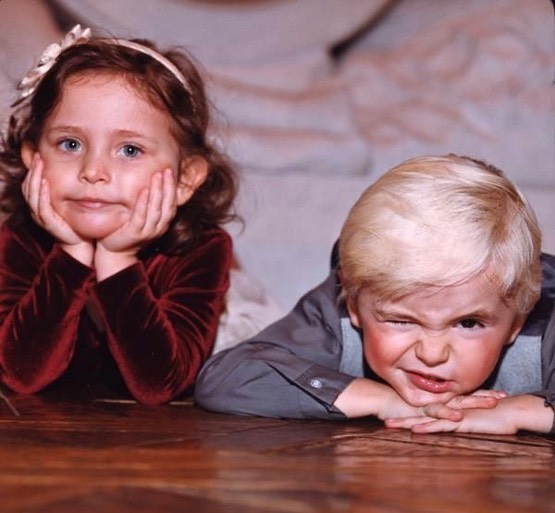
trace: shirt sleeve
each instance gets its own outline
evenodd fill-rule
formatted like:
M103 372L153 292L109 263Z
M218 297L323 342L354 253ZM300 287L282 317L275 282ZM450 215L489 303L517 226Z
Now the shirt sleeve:
M195 394L196 402L206 409L230 413L285 418L307 418L338 419L346 418L333 404L338 396L355 377L340 372L342 345L340 318L337 302L338 287L336 273L332 272L326 281L302 298L291 313L267 328L254 338L214 355L202 369L196 384Z
M42 389L60 376L68 366L74 351L81 312L84 306L93 275L92 269L80 263L51 242L45 245L40 244L25 228L13 229L5 222L0 231L0 376L2 383L18 393L34 393Z
M551 407L555 414L555 308L552 312L550 320L548 324L542 340L542 375L543 389L533 394L544 398L546 407ZM555 434L555 415L554 420L550 433Z
M231 263L232 247L230 236L222 230L214 230L211 236L183 255L175 256L158 255L146 262L140 262L98 283L93 292L96 306L107 329L108 345L130 393L140 402L151 404L163 403L173 399L194 383L199 370L211 352L229 283L229 271Z
M545 328L541 327L542 322L532 322L531 330L538 329L536 325L540 325L540 331L543 330L541 350L542 374L542 389L532 394L544 398L546 407L551 407L555 413L555 256L546 254L542 254L542 295L540 300L534 310L540 310L539 319L547 317L547 324ZM555 414L554 416L554 421L550 432L555 435Z

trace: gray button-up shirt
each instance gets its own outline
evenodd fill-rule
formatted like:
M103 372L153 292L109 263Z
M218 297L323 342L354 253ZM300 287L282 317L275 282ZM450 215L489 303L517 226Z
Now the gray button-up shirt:
M336 271L332 271L324 282L304 296L290 313L249 340L211 357L202 369L197 381L195 394L197 403L207 409L231 413L276 417L337 419L345 416L333 405L338 395L357 377L377 378L368 367L363 356L361 334L351 324L345 308L339 300L339 285ZM555 404L555 256L542 255L543 277L542 297L530 315L515 342L506 348L495 371L483 386L504 390L512 394L531 393L545 397L548 403Z

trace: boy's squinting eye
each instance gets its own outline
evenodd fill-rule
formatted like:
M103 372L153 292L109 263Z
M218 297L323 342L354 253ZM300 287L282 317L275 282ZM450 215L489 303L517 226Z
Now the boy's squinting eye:
M125 157L132 158L139 156L142 152L142 150L136 146L131 144L127 144L122 147L117 153Z
M404 327L408 327L414 324L414 323L409 320L397 319L388 319L384 322L393 326L402 328Z
M59 149L60 147L62 151L70 153L79 151L81 148L81 144L78 140L68 138L63 140L58 143Z
M484 324L476 319L471 318L467 318L459 321L459 325L463 328L468 329L478 328L484 326Z

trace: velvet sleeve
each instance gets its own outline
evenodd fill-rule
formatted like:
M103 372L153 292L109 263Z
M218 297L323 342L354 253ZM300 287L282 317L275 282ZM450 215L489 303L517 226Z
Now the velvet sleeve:
M129 391L138 401L149 404L163 403L173 399L194 382L201 366L208 357L213 347L219 320L228 286L232 252L231 240L228 234L222 230L214 230L211 236L183 255L175 256L156 255L150 260L133 265L97 284L94 290L97 308L107 327L108 345Z
M86 301L87 292L93 272L52 243L45 245L41 244L23 228L15 230L5 223L0 230L0 380L9 388L20 393L33 393L39 391L57 378L66 370L74 350L81 311Z

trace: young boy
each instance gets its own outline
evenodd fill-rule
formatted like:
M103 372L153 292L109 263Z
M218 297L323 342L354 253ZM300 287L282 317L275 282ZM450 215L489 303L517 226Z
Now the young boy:
M232 413L294 418L339 418L375 415L391 426L408 428L420 432L448 431L512 433L522 429L545 433L553 429L555 394L555 257L540 254L541 236L534 214L513 184L492 166L467 157L449 156L413 158L390 170L366 190L352 208L340 234L338 253L334 252L331 273L325 281L302 298L291 313L246 342L212 357L202 370L196 385L196 401L207 409Z

